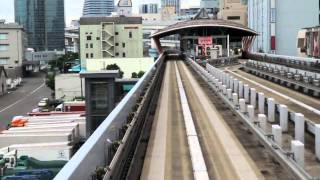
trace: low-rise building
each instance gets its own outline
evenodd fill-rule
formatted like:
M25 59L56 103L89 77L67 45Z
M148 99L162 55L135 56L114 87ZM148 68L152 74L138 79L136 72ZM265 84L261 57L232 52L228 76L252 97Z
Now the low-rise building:
M8 77L12 78L21 77L22 75L22 71L23 63L25 60L26 39L25 32L22 26L15 23L5 23L5 21L4 20L0 20L0 66L4 66L7 72L8 76Z
M6 85L7 76L6 72L3 66L0 66L0 96L1 96L7 93L7 83Z
M88 59L121 58L143 58L143 39L142 17L133 17L117 16L115 17L82 17L80 20L80 56L83 63Z

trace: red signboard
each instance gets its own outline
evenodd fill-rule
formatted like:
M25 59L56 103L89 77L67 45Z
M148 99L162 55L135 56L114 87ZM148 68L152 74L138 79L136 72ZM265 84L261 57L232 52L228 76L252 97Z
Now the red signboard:
M199 37L198 40L198 44L201 45L212 45L213 41L212 42L212 37L211 36L208 36L204 37Z

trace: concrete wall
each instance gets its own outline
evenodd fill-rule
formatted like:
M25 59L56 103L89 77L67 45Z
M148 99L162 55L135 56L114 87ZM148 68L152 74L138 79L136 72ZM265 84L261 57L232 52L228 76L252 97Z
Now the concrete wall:
M86 61L86 65L87 71L95 71L104 70L108 64L117 64L124 73L124 78L131 78L132 73L134 72L138 73L140 71L144 71L146 72L154 63L154 62L153 58L112 58L108 59L89 59Z
M75 97L77 97L81 96L81 85L80 78L79 74L60 74L55 77L55 98L58 99L71 100ZM82 85L83 95L85 94L85 84L83 79L82 81Z
M311 27L319 25L319 0L309 0L305 1L301 0L276 0L276 43L276 53L282 55L288 55L297 56L297 38L299 30L306 27Z
M233 21L237 23L239 23L245 26L247 26L248 22L247 7L247 5L243 3L239 0L221 0L220 3L220 10L218 14L218 18L225 20L228 20ZM230 17L240 17L240 19L238 20L231 20Z

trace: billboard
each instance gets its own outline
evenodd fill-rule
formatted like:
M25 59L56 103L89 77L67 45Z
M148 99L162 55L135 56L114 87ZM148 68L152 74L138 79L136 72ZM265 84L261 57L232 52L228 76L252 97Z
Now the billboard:
M213 43L212 36L205 36L203 37L199 37L198 40L198 45L212 45Z

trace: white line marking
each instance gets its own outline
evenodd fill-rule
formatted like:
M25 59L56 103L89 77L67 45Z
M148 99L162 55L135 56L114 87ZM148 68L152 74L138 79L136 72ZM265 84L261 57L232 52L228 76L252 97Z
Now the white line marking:
M28 97L32 95L42 88L44 85L45 87L45 83L42 84L31 92L32 93L28 93L28 95L12 104L1 110L0 109L0 113L5 111L11 108L21 102L28 98Z

